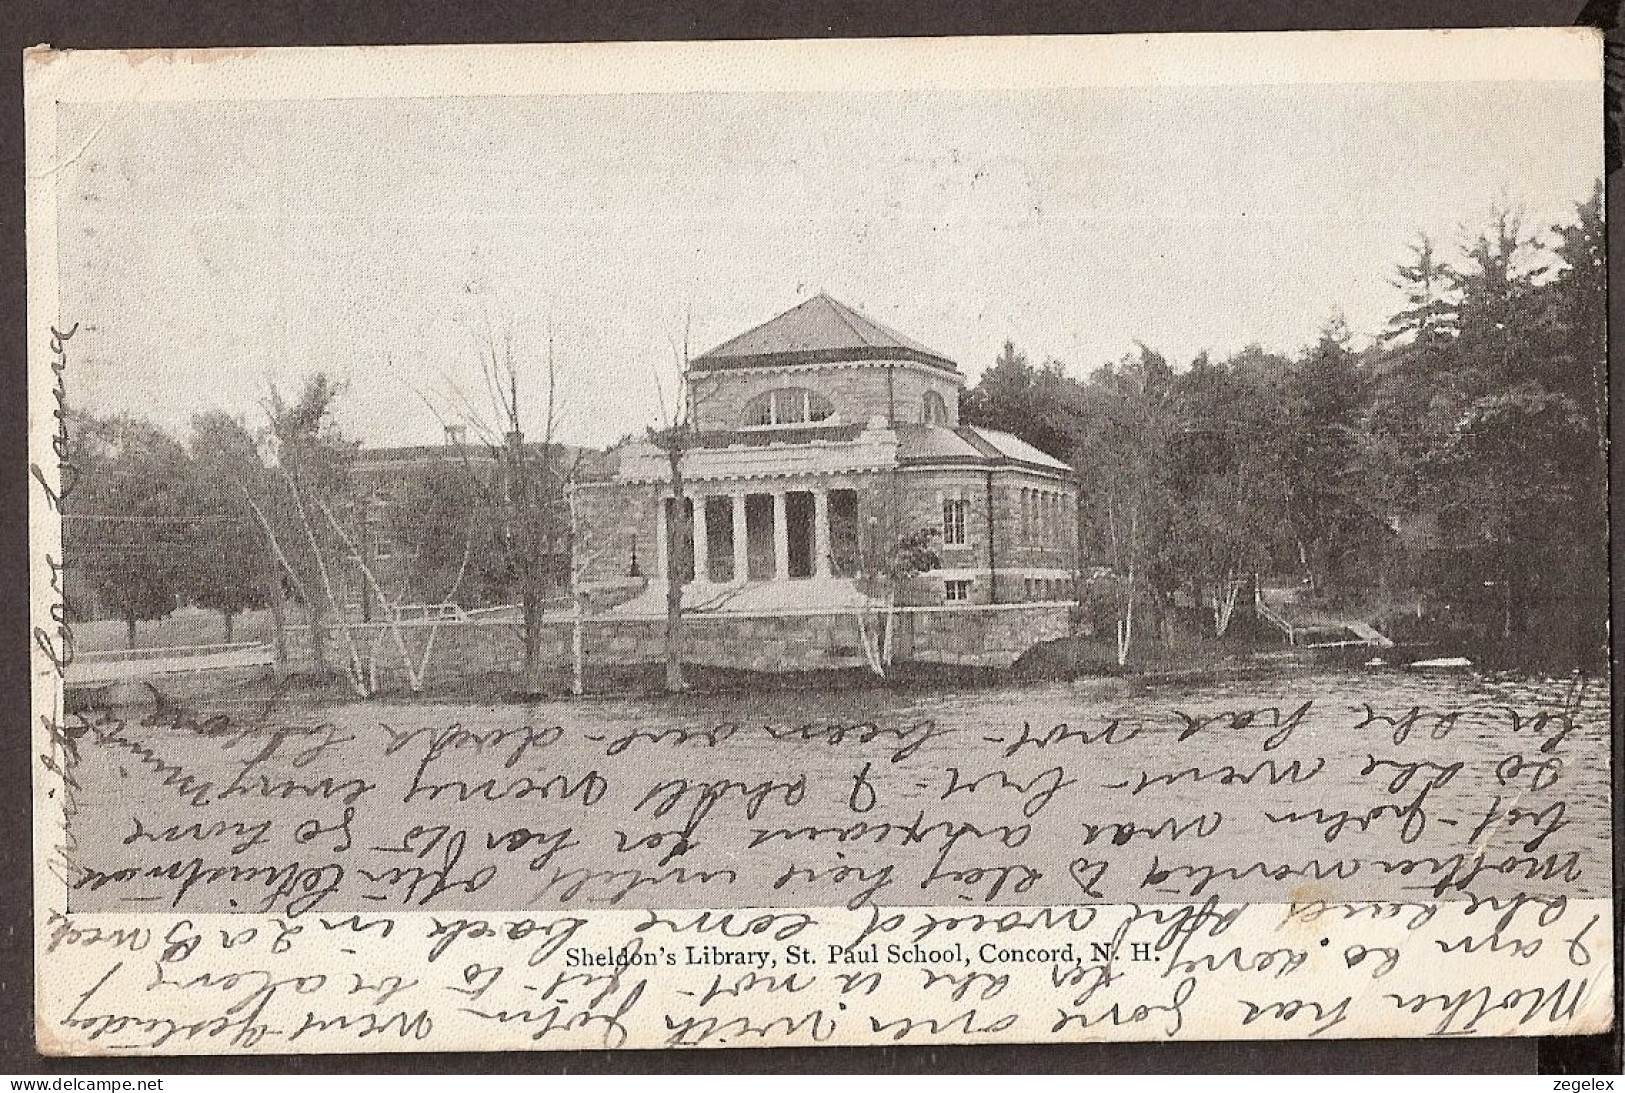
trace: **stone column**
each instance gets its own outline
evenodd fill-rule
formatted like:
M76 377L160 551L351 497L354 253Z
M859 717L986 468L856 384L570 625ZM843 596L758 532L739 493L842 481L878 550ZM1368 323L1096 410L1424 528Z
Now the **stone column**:
M821 488L813 491L814 505L814 561L813 570L815 577L829 577L831 570L831 561L830 557L831 541L829 522L828 491Z
M667 499L663 496L656 496L656 568L652 578L662 581L667 580L669 572L668 559L669 536L667 522Z
M742 492L731 495L732 506L734 581L743 584L748 578L748 551L746 509L746 494Z
M782 490L772 494L773 504L774 555L775 559L774 580L788 580L789 550L786 505L786 495Z
M692 497L693 517L690 528L694 547L692 553L696 582L709 582L707 520L704 495L696 495Z

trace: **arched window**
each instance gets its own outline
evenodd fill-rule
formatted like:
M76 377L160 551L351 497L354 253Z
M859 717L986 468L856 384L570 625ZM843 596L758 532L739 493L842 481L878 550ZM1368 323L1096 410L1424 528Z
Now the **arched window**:
M941 394L933 390L929 390L924 393L922 421L927 424L933 424L946 425L950 423L947 405Z
M833 416L833 408L827 399L813 391L803 388L783 388L760 394L747 404L741 424L747 427L791 426L820 422Z

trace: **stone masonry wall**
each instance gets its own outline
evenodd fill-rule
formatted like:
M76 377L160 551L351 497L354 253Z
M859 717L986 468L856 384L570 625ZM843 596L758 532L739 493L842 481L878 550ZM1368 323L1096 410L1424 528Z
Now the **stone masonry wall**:
M900 660L1007 668L1032 646L1067 636L1070 632L1070 608L1063 604L1011 604L985 608L925 609L903 613L901 630L894 638L894 653Z
M782 616L692 615L685 618L685 663L768 672L861 666L860 616L845 612ZM1069 625L1068 607L1056 604L1015 604L984 608L973 607L899 609L894 618L894 659L900 663L914 662L1007 667L1034 645L1066 635ZM429 685L494 673L518 673L523 666L523 630L517 622L481 622L402 625L402 639L415 663L421 664L432 630L435 645L424 676ZM664 619L590 616L583 620L583 654L590 667L654 663L664 658ZM399 649L385 626L370 624L354 626L365 664L375 669L381 687L404 687L408 678ZM573 623L563 619L548 623L540 649L543 666L566 670L572 662ZM307 670L313 663L307 629L289 630L290 666ZM349 657L342 634L330 630L326 638L329 666L342 667Z
M1072 487L1047 476L1010 470L995 478L996 548L1001 567L1008 570L1030 569L1058 569L1071 572L1075 561L1076 523ZM1062 498L1051 512L1051 518L1062 522L1062 533L1055 542L1042 538L1036 526L1030 541L1023 538L1022 489L1037 490ZM1018 576L1014 581L1019 588L1020 580Z
M726 372L699 381L696 388L697 416L702 430L728 430L740 427L746 404L760 393L780 388L805 387L829 399L842 424L861 424L888 413L887 368L883 362L856 366L832 365L807 370ZM890 370L897 422L921 422L924 392L929 388L941 394L948 406L953 423L957 423L958 386L952 377L926 366L907 362L894 362Z
M1071 493L1066 485L1046 476L1005 468L994 472L992 497L994 550L998 585L997 604L1017 603L1026 598L1025 583L1030 570L1072 572L1074 561L1075 522L1071 520ZM971 603L995 603L988 585L987 507L988 499L986 472L977 468L912 470L899 477L901 523L906 530L924 526L941 528L944 501L962 498L968 504L964 546L939 543L941 567L910 582L908 603L923 605L942 603L943 582L949 579L971 579ZM1068 516L1065 545L1032 544L1023 539L1022 489L1040 489L1063 495L1060 507Z

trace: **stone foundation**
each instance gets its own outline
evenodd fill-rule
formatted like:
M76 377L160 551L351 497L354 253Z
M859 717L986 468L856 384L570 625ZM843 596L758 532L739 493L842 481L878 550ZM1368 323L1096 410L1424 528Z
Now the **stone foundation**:
M861 625L878 629L884 616L851 611L772 615L696 614L684 616L684 663L765 672L802 671L863 666ZM900 664L913 662L1004 668L1036 645L1069 633L1069 608L1065 603L899 608L893 617L893 661ZM518 673L523 667L523 629L511 620L401 624L400 635L409 656L421 664L432 635L433 647L424 679L431 685L494 673ZM588 616L581 621L583 656L588 669L663 661L665 654L665 619ZM387 626L374 623L351 626L365 665L376 673L380 687L402 687L409 681L400 650ZM572 665L574 620L554 615L545 625L540 652L543 667L567 671ZM295 671L314 665L308 629L299 626L289 631L289 658ZM339 669L348 661L348 647L341 633L331 629L326 636L327 664Z

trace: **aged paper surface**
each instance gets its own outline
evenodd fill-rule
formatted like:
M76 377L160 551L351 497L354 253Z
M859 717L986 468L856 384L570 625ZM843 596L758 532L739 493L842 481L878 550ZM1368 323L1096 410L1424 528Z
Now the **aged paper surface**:
M1608 1027L1612 974L1601 230L1601 37L1586 30L1465 32L26 54L38 1044L48 1054L136 1054L1564 1034Z

